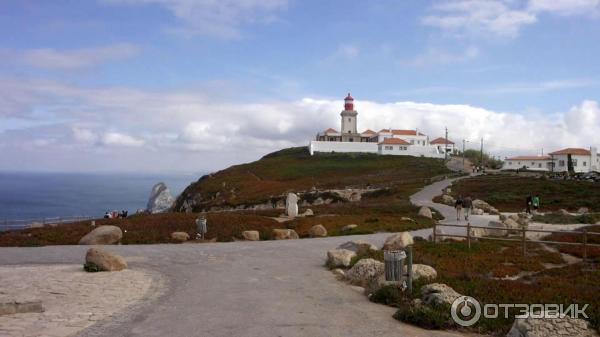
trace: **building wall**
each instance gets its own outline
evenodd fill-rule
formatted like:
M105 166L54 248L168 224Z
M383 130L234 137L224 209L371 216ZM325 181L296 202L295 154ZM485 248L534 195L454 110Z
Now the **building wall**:
M440 158L444 158L444 154L437 151L437 147L433 146L404 145L390 144L378 144L378 153L381 155L403 155L419 157Z
M357 112L355 111L348 111L344 110L341 114L341 132L343 135L348 133L352 134L356 134L357 132Z
M363 142L333 142L315 141L311 141L309 145L309 150L312 156L315 152L324 152L328 153L333 152L366 153L378 153L377 143Z
M576 162L576 166L574 162L574 171L578 173L584 173L589 172L592 164L590 156L572 155L572 159ZM554 158L555 165L554 172L568 172L568 155L555 155Z
M525 166L527 169L537 171L550 171L550 166L551 160L509 160L505 159L503 165L502 170L514 170L521 169Z
M428 138L427 136L407 135L392 135L391 133L387 133L383 132L385 133L379 133L378 136L378 142L382 142L384 139L391 138L396 138L404 140L410 143L414 141L414 145L424 146L428 146L429 145Z

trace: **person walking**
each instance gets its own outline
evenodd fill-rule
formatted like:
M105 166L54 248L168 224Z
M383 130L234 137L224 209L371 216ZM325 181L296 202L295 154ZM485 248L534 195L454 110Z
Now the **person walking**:
M536 194L532 199L532 204L534 211L538 211L540 204L540 199Z
M464 200L462 196L459 196L456 200L455 204L455 208L457 212L457 222L460 221L462 209L464 205Z
M532 204L533 199L531 195L529 195L526 199L526 212L527 214L531 214L531 210Z
M468 221L472 208L472 201L471 197L467 196L468 197L465 197L463 201L464 213L465 220Z

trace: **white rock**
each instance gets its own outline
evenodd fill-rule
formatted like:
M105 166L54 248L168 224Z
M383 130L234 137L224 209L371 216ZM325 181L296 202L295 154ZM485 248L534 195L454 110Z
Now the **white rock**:
M452 206L454 205L456 201L455 200L452 196L445 194L443 195L442 196L442 202L447 205Z
M419 216L431 219L433 218L432 211L427 207L421 207L419 210L418 214Z
M495 221L490 221L488 224L487 234L490 236L499 237L504 237L508 235L508 230L504 230L509 228L508 227L507 225L501 222Z
M272 239L277 240L278 240L300 239L296 231L292 229L273 229L272 232Z
M242 233L242 237L245 239L243 240L252 241L259 241L260 239L260 234L258 231L252 230L248 230L250 231L243 231Z
M176 241L183 242L188 241L190 237L188 233L184 232L174 232L170 234L171 238L172 239Z
M164 183L161 182L155 185L154 185L150 194L149 200L147 204L147 210L151 213L161 213L169 211L173 205L175 201L168 188Z
M298 200L298 196L294 193L290 193L287 195L286 202L286 215L289 217L293 218L298 216L298 204L297 206Z
M347 232L358 227L356 224L350 224L348 225L344 225L346 226L342 227L340 231L343 232Z
M90 263L95 265L102 271L119 271L127 268L127 264L125 260L120 256L109 252L99 248L91 248L87 251L85 259L86 263Z
M432 280L436 278L437 278L437 271L432 267L427 265L421 264L413 264L412 268L413 272L413 280L423 279L427 279Z
M343 267L349 267L351 262L352 258L356 256L355 252L345 249L335 249L327 251L327 264L330 268Z
M122 239L123 233L119 227L111 225L104 225L96 228L79 240L79 245L101 245L116 244Z
M484 211L481 209L477 208L473 208L471 212L474 215L484 215Z
M385 250L400 250L404 249L409 246L415 244L411 234L408 232L400 232L390 236L386 239L382 249Z
M326 237L328 234L327 230L323 225L319 224L317 225L315 225L310 228L309 233L311 237Z
M437 242L441 242L445 239L448 238L443 235L446 234L442 228L438 227L436 227L435 232L436 236L435 241ZM428 235L428 241L433 241L433 233Z
M506 336L509 337L547 337L560 336L597 337L598 333L593 330L585 320L577 318L572 318L567 315L567 316L559 318L535 318L529 317L525 318L517 316L511 329Z
M365 287L368 285L369 280L380 275L384 274L384 263L378 261L373 259L368 258L359 260L346 274L346 278L353 284Z
M312 216L314 215L314 211L313 213L312 209L306 209L304 213L303 212L303 216Z

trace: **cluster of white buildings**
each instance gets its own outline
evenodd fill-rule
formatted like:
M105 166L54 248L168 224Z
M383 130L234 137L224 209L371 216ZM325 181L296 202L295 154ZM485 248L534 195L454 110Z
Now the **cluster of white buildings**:
M445 158L445 152L452 153L456 151L454 143L441 137L432 141L425 135L417 130L383 129L377 132L368 129L359 133L357 127L357 112L354 108L354 100L349 93L344 102L344 109L341 113L341 127L340 131L330 128L318 133L315 140L311 141L309 147L311 156L316 152L338 152L375 153L383 155L403 155L438 158Z
M534 171L557 172L568 172L568 165L570 156L574 172L579 173L586 173L592 171L600 171L600 156L594 146L588 149L580 148L568 148L553 152L543 156L520 156L505 158L502 170L511 170L524 169Z

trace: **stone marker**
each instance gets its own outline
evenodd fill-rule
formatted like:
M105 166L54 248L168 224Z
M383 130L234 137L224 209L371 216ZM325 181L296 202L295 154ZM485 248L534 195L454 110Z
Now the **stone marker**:
M259 232L254 230L249 230L251 231L244 231L242 232L242 236L245 240L250 241L258 241L260 240L260 236Z
M104 225L96 228L89 233L84 236L79 242L80 245L97 245L114 244L118 243L122 239L123 233L119 227L111 225Z
M109 252L99 248L91 248L87 251L85 259L86 263L90 263L98 267L99 271L119 271L127 268L127 264L125 260L121 256Z
M298 204L297 206L298 200L298 196L294 193L288 193L286 201L286 215L291 218L297 217L298 215Z

